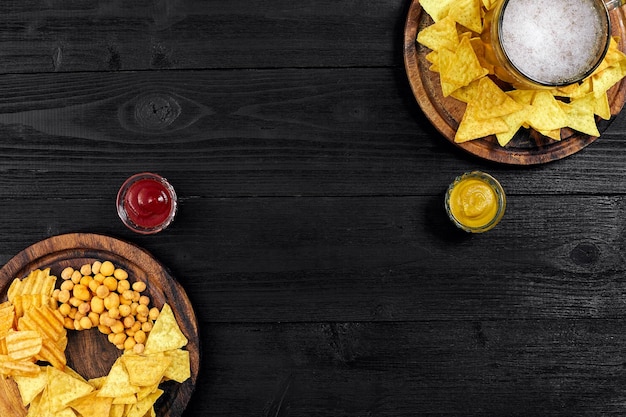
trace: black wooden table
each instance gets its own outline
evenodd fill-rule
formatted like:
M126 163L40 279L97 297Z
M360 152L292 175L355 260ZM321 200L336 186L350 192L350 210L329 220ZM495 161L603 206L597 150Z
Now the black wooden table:
M600 139L570 158L529 168L498 165L464 154L442 138L423 115L410 90L403 65L402 38L409 0L312 0L214 0L4 0L0 10L0 265L34 242L59 234L82 231L104 234L140 245L167 266L186 290L199 319L202 343L202 364L196 389L184 416L593 416L626 414L626 178L626 116L618 116ZM502 223L485 235L469 236L456 230L443 213L443 192L456 175L472 169L486 170L500 180L508 195L508 208ZM174 223L160 235L140 236L126 229L117 216L114 201L119 186L131 173L153 170L168 178L179 194L180 210Z

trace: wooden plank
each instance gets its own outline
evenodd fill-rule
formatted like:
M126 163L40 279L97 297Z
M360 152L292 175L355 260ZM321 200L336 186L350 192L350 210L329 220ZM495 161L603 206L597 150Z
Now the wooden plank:
M374 0L339 2L330 0L296 3L290 0L257 1L252 8L247 0L214 1L192 0L136 0L131 2L115 1L45 1L26 0L20 3L10 2L0 6L0 73L101 71L170 69L385 66L400 66L401 34L407 6L406 1Z
M529 320L511 321L486 319L472 322L350 323L268 324L243 324L207 325L204 332L206 353L199 391L203 395L193 398L188 413L216 416L242 415L391 416L498 416L527 415L562 416L620 415L626 396L623 389L623 347L626 342L624 320Z
M100 184L100 192L112 193L125 178L139 170L152 170L171 178L186 194L202 197L272 196L403 195L439 195L458 174L476 168L492 172L511 194L626 193L624 174L626 117L620 116L600 139L576 155L555 163L519 170L483 162L454 148L434 130L414 102L403 70L375 69L265 70L261 71L149 72L97 74L39 74L0 77L0 121L0 151L4 181L0 191L0 198L24 198L93 197L93 192L87 184ZM111 181L102 182L103 171Z
M139 236L126 229L116 215L113 194L105 199L96 185L92 190L102 198L88 200L59 198L25 205L22 200L1 200L3 227L0 233L0 262L4 263L27 246L51 235L77 231L104 233L132 241L150 251L181 282L201 320L218 322L257 321L326 321L473 320L489 317L512 319L539 318L622 318L626 313L623 307L626 290L623 229L626 206L623 196L512 196L502 223L485 235L471 236L456 230L445 216L440 196L392 197L276 198L208 199L182 196L179 215L167 231L153 236Z

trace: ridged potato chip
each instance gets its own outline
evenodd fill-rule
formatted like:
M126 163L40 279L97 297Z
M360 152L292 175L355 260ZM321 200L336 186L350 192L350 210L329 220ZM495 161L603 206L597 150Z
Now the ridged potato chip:
M30 330L24 331L10 331L5 338L8 355L9 359L16 361L25 360L30 360L40 353L42 346L42 337L38 332Z
M39 269L31 271L29 275L23 279L15 278L9 287L7 294L8 301L13 303L16 296L23 295L47 295L48 297L52 296L56 282L56 277L50 274L50 268L42 270Z
M18 320L18 329L23 330L34 330L39 332L47 338L54 341L58 341L64 337L67 332L63 325L63 319L58 310L54 310L47 306L43 306L39 308L33 308L26 311L23 317Z
M40 371L40 367L32 362L24 360L16 361L12 360L6 355L0 355L0 374L11 376L36 376Z

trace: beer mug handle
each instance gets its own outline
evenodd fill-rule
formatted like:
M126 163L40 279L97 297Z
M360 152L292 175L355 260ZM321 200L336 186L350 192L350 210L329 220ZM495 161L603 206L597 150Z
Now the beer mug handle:
M614 9L623 6L625 3L626 5L626 0L604 0L605 5L608 11L609 10L610 11Z

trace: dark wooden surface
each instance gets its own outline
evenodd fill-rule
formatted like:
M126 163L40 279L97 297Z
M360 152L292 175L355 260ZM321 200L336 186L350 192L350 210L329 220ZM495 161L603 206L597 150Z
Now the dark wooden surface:
M203 356L197 386L184 416L624 416L626 408L626 115L617 116L601 138L576 154L559 161L531 167L511 167L482 161L454 147L429 124L411 93L403 65L402 40L409 0L220 1L196 0L13 0L0 2L0 265L34 242L68 232L102 233L142 246L168 267L188 294L198 316ZM443 213L443 192L456 175L471 169L486 170L500 180L508 195L507 213L499 226L485 235L467 236L455 230ZM169 229L155 236L139 236L126 229L116 215L114 200L118 188L129 175L150 169L167 177L180 195L180 213Z

